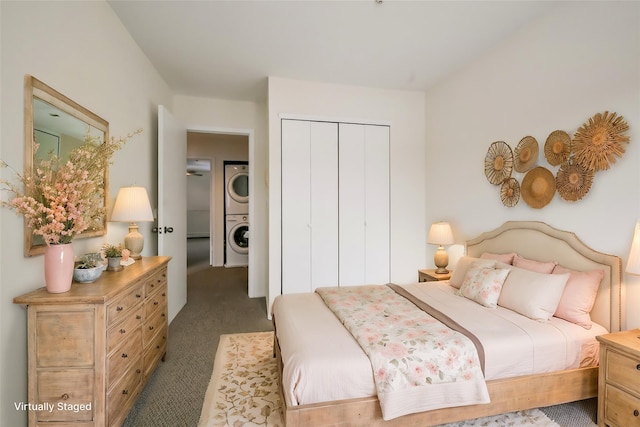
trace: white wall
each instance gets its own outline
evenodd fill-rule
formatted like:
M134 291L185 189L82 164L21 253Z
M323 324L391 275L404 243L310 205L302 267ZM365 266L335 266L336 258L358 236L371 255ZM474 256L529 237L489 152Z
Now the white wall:
M392 91L350 86L292 80L274 77L270 77L268 86L269 148L269 306L281 291L280 229L281 207L280 187L281 183L281 151L280 116L284 114L326 118L344 121L352 120L361 121L384 122L391 124L390 143L391 199L391 280L397 283L416 282L418 269L424 267L426 238L424 195L426 191L425 168L425 157L424 94L417 92Z
M134 184L146 186L153 206L156 202L157 104L172 105L171 91L132 40L106 2L4 2L0 4L1 30L1 128L0 151L4 160L22 170L24 138L23 131L23 110L24 74L31 74L110 122L111 136L119 136L141 127L145 132L129 142L115 157L110 172L110 194L112 201L120 186ZM0 378L0 426L26 426L27 413L14 410L14 402L24 402L27 398L26 310L11 303L13 298L44 285L42 256L24 258L22 251L22 218L3 208L0 214L0 310ZM108 236L74 241L76 254L98 249L102 241L121 242L127 231L127 224L109 223ZM143 255L152 255L155 249L153 239L148 239ZM152 224L146 222L140 231L149 237ZM1 169L2 178L10 178L7 169Z
M451 77L426 94L427 146L427 223L443 217L451 221L457 242L461 242L508 220L540 220L558 228L575 232L585 243L598 250L619 255L626 262L636 219L639 215L640 95L640 4L636 2L568 2L544 18L524 28L493 51ZM629 124L631 141L624 156L610 170L597 172L591 191L580 202L566 202L557 194L549 205L541 209L532 209L522 200L513 208L506 208L500 200L498 187L489 184L484 175L483 162L490 143L497 140L506 141L513 149L525 135L536 137L541 150L538 164L557 171L547 163L542 150L549 134L558 128L572 134L594 114L606 110L621 114ZM628 328L640 326L640 312L634 308L640 300L640 281L627 275ZM525 174L514 174L520 182Z
M202 131L223 132L241 134L252 133L249 139L250 201L250 210L249 215L251 226L251 236L249 266L249 297L264 297L267 293L268 268L267 263L268 240L267 215L268 203L267 158L268 154L267 143L266 105L262 103L193 97L177 95L174 99L174 115L182 121L190 131Z

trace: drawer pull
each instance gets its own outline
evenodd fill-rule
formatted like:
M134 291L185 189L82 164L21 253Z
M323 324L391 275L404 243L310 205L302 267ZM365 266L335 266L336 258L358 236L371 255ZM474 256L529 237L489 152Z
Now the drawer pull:
M149 330L153 330L154 328L153 324L152 326L151 324L149 327Z
M640 370L640 364L637 364L636 366L636 370Z
M142 318L140 315L136 315L136 319L139 320L143 319Z
M124 395L128 395L128 389L127 391L126 389L122 391L123 396Z
M162 312L161 317L165 317L165 313L163 313Z
M141 369L136 369L136 373L139 374L142 372Z
M640 415L640 410L639 412L636 408L636 410L634 410L633 414L636 418L637 417Z
M69 395L66 393L64 393L61 397L62 400L67 400L69 399Z
M164 293L160 294L164 297L166 296L166 293Z
M136 298L141 298L141 295L140 294L136 294Z
M118 311L118 312L123 310L123 307L121 306L117 306L116 311Z
M126 330L125 329L121 329L118 331L122 334L126 333Z
M121 355L122 358L127 358L128 356L128 354L126 353L122 353L122 357Z
M157 306L159 303L158 301L154 301L154 303L153 304Z

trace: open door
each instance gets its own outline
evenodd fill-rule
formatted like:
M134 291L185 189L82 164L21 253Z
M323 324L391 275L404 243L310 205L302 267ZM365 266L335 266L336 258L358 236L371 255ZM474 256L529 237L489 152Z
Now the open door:
M168 270L168 304L169 320L170 322L187 302L187 285L186 262L187 255L186 240L186 195L187 191L186 170L187 128L173 117L161 104L158 108L158 254L172 257Z

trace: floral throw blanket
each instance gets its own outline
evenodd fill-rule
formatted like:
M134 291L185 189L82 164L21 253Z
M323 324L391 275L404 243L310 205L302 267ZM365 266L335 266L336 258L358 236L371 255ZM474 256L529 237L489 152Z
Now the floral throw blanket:
M388 420L399 416L438 408L485 403L489 403L489 396L475 346L466 336L447 327L386 286L380 285L332 288L320 288L316 291L358 342L371 361L379 401L384 419Z

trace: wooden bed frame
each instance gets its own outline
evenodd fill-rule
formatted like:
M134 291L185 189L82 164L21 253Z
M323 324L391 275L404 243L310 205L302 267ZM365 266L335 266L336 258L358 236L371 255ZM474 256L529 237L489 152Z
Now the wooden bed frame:
M283 418L287 427L335 426L430 426L510 412L581 400L597 396L598 367L590 367L543 374L488 381L487 384L491 400L489 404L438 409L404 416L387 421L383 420L377 396L288 407L283 395ZM620 330L624 313L622 306L621 261L619 257L598 252L586 246L573 233L559 230L541 222L512 221L467 242L466 253L477 258L484 252L504 253L515 252L527 258L543 261L553 260L570 269L579 270L604 269L605 273L591 315L593 320L612 332ZM280 376L280 390L282 395L282 361L277 337L274 345Z

